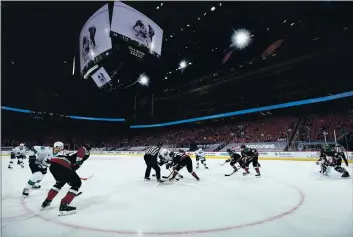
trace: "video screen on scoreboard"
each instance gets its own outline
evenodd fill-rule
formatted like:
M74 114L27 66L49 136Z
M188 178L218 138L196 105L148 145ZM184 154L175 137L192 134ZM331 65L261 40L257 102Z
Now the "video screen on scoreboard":
M111 31L120 35L128 38L136 42L145 47L153 54L161 55L162 44L163 38L163 30L154 22L149 18L140 12L133 8L121 2L114 2L113 14L112 18Z
M112 44L110 36L110 24L109 17L108 4L106 4L93 14L87 21L83 27L80 34L80 40L79 44L80 50L80 68L81 72L89 62L93 60L97 56L112 48Z
M91 76L94 81L99 88L103 87L106 84L111 81L111 79L110 77L104 68L105 67L102 67L98 70Z

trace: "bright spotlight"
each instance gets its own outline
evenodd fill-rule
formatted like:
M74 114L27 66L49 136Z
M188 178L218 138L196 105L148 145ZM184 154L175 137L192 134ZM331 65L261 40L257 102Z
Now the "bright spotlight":
M214 11L216 8L213 6L211 9L211 11Z
M139 83L140 84L144 86L148 86L149 82L149 78L144 74L141 74L139 77L138 81Z
M183 69L187 67L187 62L185 61L181 61L179 65L180 69Z
M155 44L154 41L152 41L149 48L151 54L153 52L155 48Z
M251 35L249 31L245 29L238 29L240 30L235 30L233 35L232 36L232 46L233 46L239 49L243 49L248 46L251 40Z
M90 55L92 59L95 57L95 52L94 54L93 50L90 50Z

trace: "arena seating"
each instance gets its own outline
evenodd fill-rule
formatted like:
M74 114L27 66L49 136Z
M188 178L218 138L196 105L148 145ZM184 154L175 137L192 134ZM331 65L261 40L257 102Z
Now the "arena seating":
M35 138L29 131L25 131L22 135L16 139L6 138L2 141L2 147L16 146L23 141L27 147L40 144L50 146L56 141L62 141L67 149L73 149L80 144L87 143L96 148L113 149L128 149L134 147L141 151L144 147L160 143L172 145L172 147L188 147L192 144L214 144L206 149L209 151L215 151L224 150L227 145L233 143L268 142L275 142L282 141L286 142L295 134L296 141L307 141L324 140L323 132L327 131L327 141L334 141L334 129L338 140L344 133L353 131L353 113L335 113L337 114L315 115L310 115L302 117L298 126L299 117L288 116L284 117L279 117L267 116L260 119L233 122L229 120L227 122L211 123L207 123L193 127L168 127L152 130L136 130L123 134L115 135L114 130L106 136L103 133L98 136L93 132L85 131L81 134L79 128L73 133L67 129L66 134L60 129L49 130L46 126L37 131Z

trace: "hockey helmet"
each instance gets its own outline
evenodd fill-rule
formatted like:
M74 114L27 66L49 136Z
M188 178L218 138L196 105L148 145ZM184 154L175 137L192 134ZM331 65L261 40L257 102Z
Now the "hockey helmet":
M54 143L53 148L53 153L55 154L63 150L64 148L64 144L61 142L58 141Z
M91 146L88 144L84 144L83 147L88 151L92 150L91 149Z

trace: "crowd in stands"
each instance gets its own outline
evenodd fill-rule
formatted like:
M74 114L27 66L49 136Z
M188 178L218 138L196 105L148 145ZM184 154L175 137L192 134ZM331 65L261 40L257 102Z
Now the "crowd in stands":
M42 137L41 141L37 141L35 137L31 140L2 140L2 147L15 146L21 142L25 142L27 147L40 144L49 146L58 140L63 141L69 150L79 144L87 143L97 148L113 149L146 146L153 145L159 143L168 144L172 144L178 147L187 147L191 144L221 144L218 150L230 143L269 142L283 141L287 142L292 138L298 141L323 141L324 137L323 133L327 132L327 140L333 141L334 137L334 129L338 138L348 132L353 132L353 114L351 110L350 113L325 115L313 115L301 117L276 117L270 116L255 120L240 122L239 121L232 123L228 121L227 124L209 125L196 126L191 128L169 127L162 128L158 130L146 130L134 131L134 134L120 135L120 137L114 136L103 138L104 135L95 140L95 133L91 137L85 136L82 138L65 136L62 131L55 129L55 135Z

